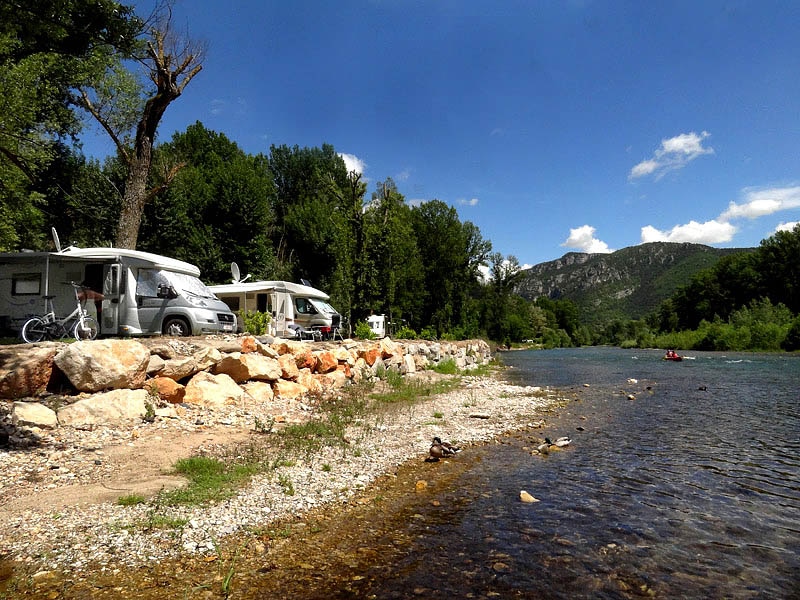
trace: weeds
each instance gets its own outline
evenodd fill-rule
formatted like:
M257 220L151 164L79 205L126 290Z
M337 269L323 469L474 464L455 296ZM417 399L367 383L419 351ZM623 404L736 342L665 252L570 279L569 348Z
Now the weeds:
M175 471L189 479L189 485L184 488L162 493L161 498L164 503L169 506L182 505L199 505L211 502L216 502L230 498L235 494L237 489L249 481L252 476L263 469L261 464L248 461L228 463L221 460L205 456L197 456L177 461Z
M117 505L127 507L145 503L146 499L145 497L137 494L132 494L119 497L116 502Z

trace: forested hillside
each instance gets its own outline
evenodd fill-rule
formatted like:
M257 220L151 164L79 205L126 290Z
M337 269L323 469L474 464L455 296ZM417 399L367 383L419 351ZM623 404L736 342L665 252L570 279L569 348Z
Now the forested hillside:
M588 325L597 325L616 319L639 319L653 312L681 286L688 284L693 275L716 264L723 256L752 250L746 249L720 249L698 244L655 242L626 248L607 254L568 253L559 259L539 264L523 271L515 291L527 300L534 300L542 296L552 299L569 299L577 304L581 321Z

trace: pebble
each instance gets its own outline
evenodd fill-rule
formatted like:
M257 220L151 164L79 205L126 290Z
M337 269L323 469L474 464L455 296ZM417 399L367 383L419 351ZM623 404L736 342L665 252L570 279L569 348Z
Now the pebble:
M298 460L279 469L279 475L292 482L295 495L287 495L275 472L255 476L248 487L226 502L204 507L158 507L159 515L187 523L179 528L146 528L134 525L151 519L154 504L150 502L125 507L110 503L71 506L58 511L27 511L23 514L8 514L0 520L0 549L5 555L50 569L83 568L89 564L117 568L139 566L184 554L214 553L215 542L224 536L266 527L274 521L297 516L298 511L331 503L346 503L366 487L407 460L424 460L434 435L457 440L468 455L470 444L488 442L501 434L536 421L558 399L550 390L516 386L491 377L462 376L463 387L419 404L413 411L397 410L390 419L383 415L378 423L364 422L346 434L354 442L344 454L341 448L326 448L312 460ZM288 410L275 402L263 410L230 406L210 410L187 406L180 417L157 417L155 423L121 427L66 428L33 432L16 428L14 445L0 452L0 516L7 500L67 485L104 482L114 473L113 461L97 459L115 445L128 445L135 438L140 445L155 434L167 439L182 432L196 432L222 426L254 431L256 418L264 422L270 411L286 413L293 420L314 410L296 401ZM429 422L425 404L449 416L446 421ZM0 429L11 424L8 406L0 402ZM334 466L329 472L318 468L321 463ZM56 464L61 468L50 470L48 465Z

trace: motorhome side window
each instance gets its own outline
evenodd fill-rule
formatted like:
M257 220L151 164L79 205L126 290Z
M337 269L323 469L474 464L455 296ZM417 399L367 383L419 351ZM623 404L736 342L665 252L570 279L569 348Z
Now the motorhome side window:
M295 298L296 311L300 314L313 314L317 312L312 305L307 299L303 298Z
M27 295L41 295L41 278L39 274L20 274L12 276L12 295L16 296Z
M153 269L139 269L136 292L137 296L146 297L158 297L158 293L159 285L163 285L170 286L170 282L165 276L162 271Z

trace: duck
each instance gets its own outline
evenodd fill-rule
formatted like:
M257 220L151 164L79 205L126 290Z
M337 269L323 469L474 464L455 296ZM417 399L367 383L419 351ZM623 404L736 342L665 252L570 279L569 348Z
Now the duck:
M558 447L565 447L571 444L571 440L568 436L564 436L562 437L557 438L555 442L552 442L552 444Z
M429 457L427 460L434 462L442 458L446 458L452 456L461 451L461 448L453 445L447 442L443 442L437 435L433 440L429 452Z

